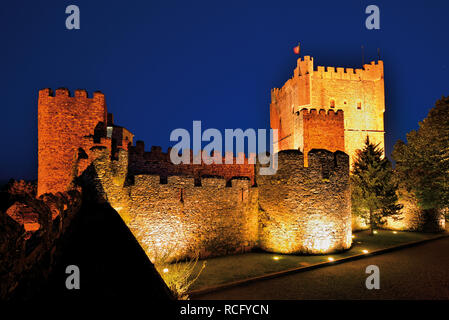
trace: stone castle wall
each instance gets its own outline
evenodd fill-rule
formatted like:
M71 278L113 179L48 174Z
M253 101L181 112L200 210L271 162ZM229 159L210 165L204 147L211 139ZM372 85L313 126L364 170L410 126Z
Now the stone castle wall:
M29 279L46 279L53 268L55 259L60 252L61 240L65 235L73 220L80 210L82 202L81 195L78 191L72 190L67 192L54 194L45 194L36 199L34 195L25 193L21 194L9 194L8 200L9 204L4 212L0 207L0 224L2 228L0 235L0 255L1 259L0 270L0 300L10 298L14 291L18 289L20 284L26 284Z
M129 147L129 170L131 175L144 174L154 174L166 177L176 175L186 175L195 178L196 181L199 181L200 177L206 175L215 175L224 177L229 182L234 177L248 177L254 184L254 166L248 158L246 158L244 153L239 154L237 158L232 155L232 151L229 155L233 161L229 164L225 163L226 157L219 154L214 154L210 160L214 159L221 158L221 164L206 164L200 154L195 155L190 151L182 151L189 154L190 164L173 164L170 159L171 148L169 148L167 153L163 152L160 146L152 146L150 152L144 151L144 141L137 141L135 147ZM199 159L194 162L194 157Z
M113 157L118 149L126 149L133 143L133 135L123 127L113 125L113 114L108 114L104 95L100 91L93 92L93 97L89 98L86 90L75 90L73 97L67 88L60 88L54 92L50 89L43 89L39 91L38 108L38 179L37 194L63 192L71 188L71 182L90 165L92 158L91 149L95 147L104 147L111 151Z
M298 119L302 128L303 135L297 135L303 139L299 149L302 150L305 157L305 167L308 163L307 155L311 149L325 149L332 152L339 151L343 151L345 147L344 124L344 114L342 110L335 111L330 109L327 113L323 108L318 112L314 109L309 110L305 109L300 111Z
M420 208L416 197L401 187L397 192L398 198L398 203L404 207L400 211L399 215L385 218L385 224L381 227L388 230L424 232L441 232L445 230L446 222L444 212L444 210L424 210ZM354 214L352 218L353 231L364 230L369 229L369 226L363 217Z
M38 193L64 191L72 184L80 184L87 190L84 194L109 203L120 215L143 245L154 254L169 254L174 258L184 258L198 254L202 257L246 251L256 246L272 252L296 253L326 253L346 249L351 245L351 223L349 185L349 157L340 151L347 143L346 111L321 110L317 112L303 104L301 109L294 107L290 111L294 118L289 118L294 129L302 135L286 136L284 148L290 147L290 138L295 142L295 149L278 152L279 168L276 174L269 176L257 176L258 166L239 154L243 164L221 164L208 165L203 162L192 164L173 165L169 159L170 149L166 154L158 147L152 147L150 152L145 152L144 143L140 141L132 146L133 134L124 128L114 125L112 115L107 113L104 97L101 93L95 93L93 98L88 98L85 91L77 90L72 98L67 89L57 89L54 97L48 88L39 92L39 170ZM319 73L316 77L324 80L377 81L379 67L370 64L364 71ZM302 91L287 91L287 87L273 92L272 122L279 110L285 115L282 99L313 99L313 87L307 95ZM301 59L294 76L310 80L313 63L309 58L306 65ZM27 227L36 229L35 217L27 214ZM407 226L412 228L420 218L416 215ZM283 117L279 117L279 128L286 128ZM18 217L11 208L11 216ZM309 151L306 155L297 149Z
M155 174L140 174L127 177L128 159L128 152L120 149L117 160L111 160L107 148L96 148L93 166L93 180L91 184L95 185L101 198L109 203L124 217L132 231L147 250L155 255L168 255L174 259L198 256L205 257L248 251L257 245L258 219L257 190L248 177L237 177L227 180L223 177L202 176L198 182L195 177L186 175L179 176L171 175L166 177Z
M325 253L347 249L351 246L352 235L349 184L349 160L347 155L341 152L332 153L326 150L314 150L309 151L309 166L304 168L304 155L298 150L288 150L279 152L279 167L277 173L271 176L258 176L260 215L261 226L260 233L260 247L268 251L287 253Z
M142 174L127 176L128 160L128 152L120 149L117 160L111 160L107 148L96 148L91 185L95 185L101 198L109 203L123 216L141 244L155 254L168 254L172 258L194 257L197 253L201 257L214 256L247 251L257 245L258 217L257 189L248 177L235 177L228 180L223 177L203 176L198 180L193 176L184 175L180 176L171 175L163 177L157 174Z
M94 162L96 186L102 198L109 203L126 218L131 229L147 251L155 255L169 255L172 259L198 256L207 257L248 251L256 247L275 252L290 253L325 253L349 248L351 243L351 227L349 201L348 157L340 152L334 153L322 150L312 150L309 154L309 167L305 169L302 152L296 151L279 152L279 170L274 176L256 176L257 184L253 185L249 178L231 178L203 176L197 182L194 176L168 176L166 180L155 174L142 174L126 176L126 168L128 164L128 152L121 150L116 161L111 159L106 148L97 148Z
M399 203L403 205L400 216L396 219L390 217L388 218L384 227L391 230L402 230L424 232L440 232L445 230L445 218L442 210L425 210L421 209L415 196L404 189L399 189L398 194Z
M73 179L73 163L79 152L87 153L94 144L93 138L89 139L97 131L106 131L107 112L104 95L99 92L95 92L92 98L88 98L86 90L76 90L75 95L71 97L69 91L61 88L56 90L54 95L50 89L39 90L38 111L38 195L46 193L54 193L67 190ZM87 166L87 162L81 162L78 170L83 171ZM104 140L98 142L108 146L108 141Z
M131 196L130 213L134 218L131 228L141 235L142 242L151 248L150 252L164 252L172 250L169 254L174 254L178 259L187 256L193 257L198 252L200 257L206 257L236 253L248 251L257 245L258 217L257 188L252 188L249 180L232 179L231 186L226 186L226 180L222 178L201 178L201 186L195 186L193 178L181 176L169 176L167 184L160 184L160 177L152 175L135 176L135 184L130 187Z

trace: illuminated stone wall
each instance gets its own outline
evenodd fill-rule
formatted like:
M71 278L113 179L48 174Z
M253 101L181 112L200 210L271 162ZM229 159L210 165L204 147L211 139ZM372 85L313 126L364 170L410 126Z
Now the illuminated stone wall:
M313 149L325 149L332 152L339 151L343 151L345 148L344 131L344 115L342 110L335 111L331 110L326 111L322 108L318 113L315 109L311 109L310 112L306 109L302 109L297 119L300 125L298 132L302 132L302 134L298 135L304 141L300 141L300 145L299 150L302 150L304 157L304 162L305 166L308 166L308 161L307 156L309 151Z
M118 147L126 150L133 141L133 135L127 130L113 124L113 115L107 113L105 96L97 90L90 99L86 90L75 90L73 97L67 88L60 88L53 91L47 88L39 91L38 106L38 186L37 194L64 192L70 189L72 181L90 165L92 157L90 153L92 147L105 147L111 150L113 157Z
M276 175L268 176L257 176L259 192L260 220L260 247L268 251L286 253L308 253L312 254L325 253L347 249L351 246L352 236L349 185L349 160L347 155L341 152L332 153L326 150L313 150L309 152L309 166L304 168L304 158L302 152L295 150L279 151L279 167Z
M181 175L187 175L193 177L197 180L204 175L215 175L224 177L229 182L231 178L240 176L248 177L254 184L254 165L250 163L249 159L245 157L245 153L240 153L236 159L231 151L229 154L230 158L233 159L233 163L225 163L226 157L217 152L210 158L218 161L220 157L221 164L214 163L206 165L200 153L195 155L195 164L192 150L184 150L190 157L190 164L185 164L181 163L176 165L171 162L170 157L171 147L167 152L163 152L161 147L157 146L152 146L150 151L145 151L145 146L143 141L137 141L135 146L129 147L129 171L131 175L146 174L152 174L164 176Z
M257 185L253 185L250 178L233 178L228 181L224 177L202 176L199 182L192 176L169 176L165 178L159 175L145 174L127 176L128 151L119 151L117 160L110 159L108 148L95 148L96 159L94 159L91 185L95 185L102 199L109 202L124 218L140 243L154 258L167 255L172 259L196 256L206 257L244 252L258 246L269 251L285 253L325 253L349 248L351 244L351 224L349 206L348 156L341 152L334 153L324 150L312 150L309 154L309 168L304 168L302 152L296 151L284 151L279 154L279 170L274 176L257 176Z
M133 135L125 129L114 125L112 115L107 113L104 97L101 93L95 93L93 98L88 98L85 90L77 90L72 98L68 89L57 89L55 96L48 88L39 92L39 193L63 191L75 183L82 185L87 197L91 196L108 203L118 212L148 252L154 255L168 255L172 258L192 257L198 253L202 257L222 255L247 251L255 247L261 247L271 251L320 253L349 248L351 240L347 220L347 191L348 175L341 172L348 172L348 162L345 154L322 151L311 151L309 167L305 168L302 154L296 151L279 154L280 171L274 176L260 176L256 185L255 166L243 157L243 164L206 165L202 163L176 166L169 161L169 154L154 146L150 152L145 152L143 142L139 142L132 146ZM304 128L308 131L307 149L312 148L319 141L329 139L329 148L334 144L342 145L342 138L336 139L318 128L324 125L331 126L342 135L342 112L317 113L302 111ZM284 184L273 187L273 181ZM264 193L262 197L258 196L261 189Z
M445 231L445 219L443 213L437 210L422 210L419 206L416 197L412 194L401 188L398 192L399 203L403 205L399 219L395 219L391 217L388 218L384 227L391 230L414 231L436 232Z
M110 203L122 216L141 244L150 254L162 256L168 255L171 259L193 257L197 254L201 257L215 256L248 251L257 245L258 229L258 190L247 177L237 177L227 180L223 177L202 176L198 182L193 176L178 176L172 175L167 177L151 174L131 175L127 181L128 152L124 150L119 151L117 160L111 160L107 148L96 148L93 170L89 175L91 185L95 185L101 199Z
M425 211L421 209L415 196L404 189L400 188L397 193L398 195L398 203L404 206L403 207L397 216L387 217L385 220L385 224L381 227L388 230L409 231L440 232L445 230L445 219L443 210L431 210ZM353 231L364 230L369 229L369 226L363 218L354 214L352 218L353 222Z
M158 254L167 252L177 258L182 258L186 256L193 256L197 253L202 257L206 257L245 252L253 248L257 243L258 208L257 203L257 188L251 188L250 181L233 179L230 186L226 186L226 180L222 178L201 178L201 186L195 186L193 178L178 176L169 176L166 184L161 184L159 176L149 175L135 176L135 182L131 189L131 206L130 211L134 218L131 228L139 237L144 246L151 248L149 252Z
M293 77L286 82L282 88L274 88L271 93L270 118L271 127L279 130L279 140L276 146L277 150L298 149L304 152L305 139L304 132L298 124L301 118L300 111L305 109L344 110L344 150L350 157L351 164L356 150L362 148L367 134L374 143L380 143L380 147L384 149L384 125L383 116L385 109L383 69L383 61L364 65L362 69L325 67L319 66L315 69L313 59L306 55L303 59L299 57ZM314 148L326 148L324 139L322 146L314 146ZM331 131L337 137L338 131Z
M93 135L96 130L105 130L107 113L104 95L99 92L95 92L92 98L88 98L86 90L76 90L74 97L70 96L69 90L62 88L56 90L54 94L51 89L39 90L38 113L38 194L62 192L67 190L73 179L72 174L73 161L79 149L88 150L93 144L93 140L85 137Z

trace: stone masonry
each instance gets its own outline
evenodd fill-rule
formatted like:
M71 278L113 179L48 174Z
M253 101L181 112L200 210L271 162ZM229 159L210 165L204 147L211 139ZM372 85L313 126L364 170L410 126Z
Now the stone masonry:
M271 93L270 118L271 128L279 130L278 141L275 145L275 150L284 150L293 149L300 150L305 153L314 148L324 148L334 151L338 150L346 152L350 157L351 165L356 150L362 148L367 134L372 142L379 143L381 148L384 149L384 125L383 116L385 109L383 61L373 62L364 65L362 69L326 67L319 66L315 69L313 57L305 56L299 58L292 78L287 81L282 88L274 88ZM313 125L308 129L301 126L304 116L300 111L305 110L322 110L326 113L330 110L342 110L345 118L340 120L344 125L344 146L341 140L341 124L327 124L322 128ZM334 139L328 140L328 135L333 135ZM315 130L320 130L318 135ZM337 142L332 145L332 140Z

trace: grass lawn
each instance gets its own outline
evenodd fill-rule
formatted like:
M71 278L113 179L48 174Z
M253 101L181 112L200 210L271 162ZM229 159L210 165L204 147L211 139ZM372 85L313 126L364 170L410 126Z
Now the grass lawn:
M380 249L392 247L404 243L433 238L442 234L391 231L377 230L375 236L370 236L368 231L354 233L353 243L352 248L342 253L326 255L286 255L261 252L257 252L206 259L207 265L195 283L191 286L190 290L194 290L211 287L230 282L241 280L294 268L304 267L328 261L330 257L336 260L345 257L362 254L363 250L374 251ZM197 263L197 269L202 265L202 259Z

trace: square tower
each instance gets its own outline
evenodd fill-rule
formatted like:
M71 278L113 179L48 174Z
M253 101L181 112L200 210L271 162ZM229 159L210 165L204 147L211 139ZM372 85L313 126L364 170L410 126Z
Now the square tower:
M303 58L299 58L292 78L287 81L281 89L274 88L271 93L270 116L271 129L279 129L278 140L274 145L275 150L297 149L305 153L312 148L345 151L350 157L350 162L352 166L357 149L363 148L366 136L370 136L370 141L377 143L384 150L384 122L383 117L385 109L384 84L383 62L379 61L364 65L362 69L326 67L318 66L315 70L313 58L306 56ZM343 111L344 142L341 141L340 127L336 125L327 125L326 121L336 121L331 116L320 121L312 121L307 130L300 124L304 122L304 115L301 110L319 110L323 109L326 114L330 110ZM317 139L317 134L323 138ZM345 149L341 150L343 144Z

